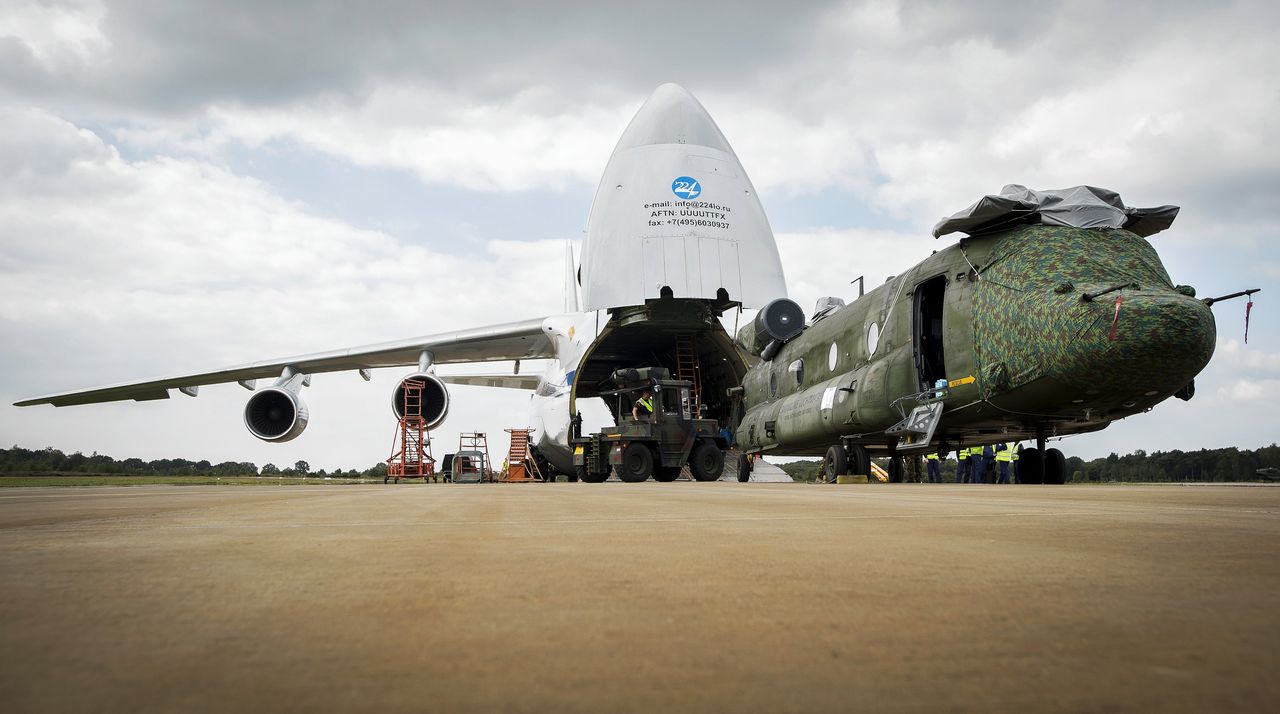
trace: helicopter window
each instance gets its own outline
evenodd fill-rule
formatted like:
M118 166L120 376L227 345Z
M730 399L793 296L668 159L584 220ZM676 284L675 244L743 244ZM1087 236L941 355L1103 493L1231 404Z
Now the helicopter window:
M770 397L776 397L778 389L777 372L775 371L770 371L769 386Z
M834 341L830 347L828 359L828 363L829 371L835 371L838 359L838 346Z
M867 332L867 351L869 356L874 354L878 345L880 333L880 329L878 324L874 322L869 325Z
M796 386L800 386L803 382L804 364L802 359L792 362L788 367L788 371L792 373L794 377Z

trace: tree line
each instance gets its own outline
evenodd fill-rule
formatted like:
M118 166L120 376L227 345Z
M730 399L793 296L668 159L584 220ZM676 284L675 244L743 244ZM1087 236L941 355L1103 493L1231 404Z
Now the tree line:
M1259 481L1258 469L1280 466L1280 447L1274 444L1254 450L1242 450L1236 447L1190 451L1147 452L1141 449L1122 457L1114 453L1108 456L1087 461L1077 457L1067 458L1067 476L1072 483L1132 482L1141 483L1220 482ZM800 481L815 480L820 461L804 460L779 465L794 479ZM943 481L953 481L956 469L956 459L948 458L942 465ZM887 466L886 459L875 459L883 467ZM914 472L909 466L908 475Z
M98 453L87 455L79 452L68 454L51 447L37 450L23 448L16 445L8 449L0 449L0 474L22 475L33 474L153 475L158 476L263 476L373 478L382 478L386 473L386 463L380 462L362 471L354 469L327 472L323 469L313 472L306 460L300 460L289 466L279 467L269 462L260 468L255 463L226 461L215 464L207 460L163 459L148 461L138 458L117 459Z
M1258 481L1257 469L1280 466L1280 446L1274 444L1254 450L1242 450L1235 447L1192 451L1146 452L1140 449L1123 457L1113 453L1106 457L1086 461L1077 457L1067 458L1067 474L1072 482L1082 483L1129 482L1150 483ZM260 468L255 463L226 461L215 464L207 460L163 459L147 461L137 458L116 459L102 454L65 453L53 448L34 450L16 446L0 450L0 474L78 474L188 476L263 476L381 478L386 475L386 463L378 462L364 470L355 469L313 472L306 461L297 461L292 466L280 467L269 462ZM815 479L821 461L801 460L780 465L796 481L811 481ZM954 479L956 461L951 457L942 464L944 482ZM883 467L887 466L886 459L875 459ZM908 476L917 472L908 465Z

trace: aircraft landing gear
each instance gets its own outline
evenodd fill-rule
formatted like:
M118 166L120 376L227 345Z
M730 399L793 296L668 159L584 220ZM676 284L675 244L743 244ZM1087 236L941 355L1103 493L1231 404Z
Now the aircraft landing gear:
M1055 448L1046 448L1046 434L1043 424L1037 428L1036 440L1037 448L1025 448L1020 452L1016 466L1018 483L1060 485L1066 483L1066 460L1061 451Z
M864 445L851 445L847 449L851 473L869 476L871 475L871 459L870 454Z
M532 454L534 463L544 482L550 483L556 481L556 472L554 467L548 459L535 447L530 447L530 453Z
M829 448L823 461L821 472L826 482L835 482L836 476L844 474L864 475L870 477L871 473L871 457L866 447L859 444L852 444L847 446L836 445Z
M828 449L824 458L822 469L825 483L834 483L837 476L849 473L848 468L848 460L846 450L841 445L835 445Z
M1066 461L1064 456L1061 451L1055 448L1051 448L1044 451L1043 466L1044 479L1043 483L1047 484L1060 485L1065 484L1066 480Z
M750 481L750 476L752 469L752 462L745 453L740 452L737 456L736 466L737 476L737 480L742 483Z
M888 471L890 483L901 483L904 481L905 467L903 457L894 453L889 459L889 466Z
M1044 484L1044 456L1038 448L1023 448L1019 455L1016 468L1018 483L1023 484Z

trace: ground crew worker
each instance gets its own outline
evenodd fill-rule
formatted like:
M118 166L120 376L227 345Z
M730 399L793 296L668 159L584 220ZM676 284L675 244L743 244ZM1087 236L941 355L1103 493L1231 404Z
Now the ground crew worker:
M654 411L650 389L644 389L641 394L640 398L633 404L632 415L634 420L649 420L652 416Z
M986 471L986 465L984 453L986 447L980 446L973 446L970 451L970 459L971 483L979 484L984 483Z
M1016 442L1010 442L998 446L995 458L999 466L999 475L998 484L1009 484L1009 468L1014 458L1017 445Z
M982 482L987 484L989 479L995 480L995 445L987 445L983 447L982 457L983 461L983 472L984 476Z
M957 449L957 458L956 483L969 483L969 448Z
M940 472L940 458L939 454L935 452L931 452L926 455L927 475L929 483L942 483Z

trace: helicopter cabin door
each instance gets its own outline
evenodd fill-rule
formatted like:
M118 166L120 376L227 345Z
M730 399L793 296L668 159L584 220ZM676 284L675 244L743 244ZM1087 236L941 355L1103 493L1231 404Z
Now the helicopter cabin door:
M932 388L939 379L946 380L946 371L943 338L943 309L947 280L945 275L939 275L918 284L914 292L913 321L913 343L915 360L921 392Z

